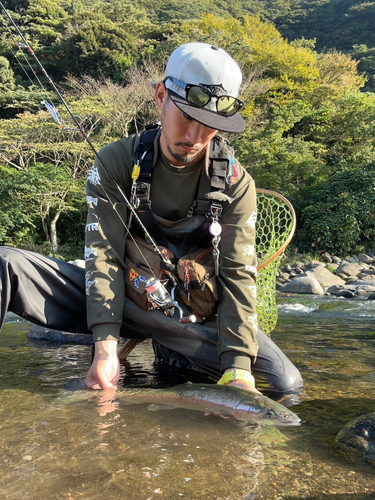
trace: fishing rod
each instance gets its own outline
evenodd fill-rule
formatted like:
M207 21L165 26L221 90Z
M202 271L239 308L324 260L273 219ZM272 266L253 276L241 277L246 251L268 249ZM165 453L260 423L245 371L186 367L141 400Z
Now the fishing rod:
M11 24L23 42L23 46L15 42L19 48L26 48L37 64L61 102L64 106L77 127L83 138L87 142L108 176L114 184L130 210L132 216L134 216L152 245L155 251L167 267L166 272L173 284L172 293L170 294L163 284L156 277L150 265L147 263L153 276L145 285L147 296L153 307L162 309L167 316L173 316L172 308L177 307L180 313L180 322L184 322L188 321L195 322L195 315L184 319L182 309L174 298L174 292L178 284L172 273L168 268L171 264L170 260L165 257L141 220L132 204L128 199L122 188L105 164L83 128L60 92L22 33L4 6L0 1L0 6ZM143 258L147 261L124 220L101 183L102 189L110 202L114 210L138 249ZM139 164L143 157L137 160L136 168L139 172Z

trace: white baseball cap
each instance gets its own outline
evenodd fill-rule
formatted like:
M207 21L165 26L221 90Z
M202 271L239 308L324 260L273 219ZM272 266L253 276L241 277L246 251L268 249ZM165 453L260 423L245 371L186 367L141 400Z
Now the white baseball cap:
M237 97L242 80L242 73L237 63L227 52L220 48L209 44L201 43L188 43L179 47L171 54L166 67L164 81L171 99L180 110L198 122L217 130L229 132L242 132L246 125L244 120L237 111L242 107L242 103ZM203 96L203 102L197 97L197 92Z

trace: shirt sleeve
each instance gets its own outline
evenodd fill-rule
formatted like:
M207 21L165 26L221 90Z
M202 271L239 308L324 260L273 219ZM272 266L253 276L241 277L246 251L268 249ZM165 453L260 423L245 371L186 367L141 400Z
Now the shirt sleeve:
M130 178L129 169L126 165L131 159L126 149L122 147L120 142L110 144L99 152L100 161L97 157L88 176L86 189L88 212L85 233L85 256L86 266L85 283L88 327L93 331L94 341L103 340L118 340L122 323L125 298L124 263L126 230L125 226L127 215L127 205L108 172L109 168L112 175L128 197L130 190Z
M255 246L255 229L257 213L255 183L248 173L238 164L241 180L227 192L233 199L232 203L226 203L220 221L222 228L220 248L220 270L219 277L220 299L218 311L218 352L221 362L221 367L223 371L228 368L240 368L249 370L256 359L258 348L256 337L257 326L256 303L256 288L257 260Z

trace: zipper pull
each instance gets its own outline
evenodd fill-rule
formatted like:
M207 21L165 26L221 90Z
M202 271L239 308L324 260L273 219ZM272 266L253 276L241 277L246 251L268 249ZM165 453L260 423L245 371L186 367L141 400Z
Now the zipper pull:
M186 260L184 262L184 289L187 295L187 300L190 301L190 296L189 285L190 279L189 266L189 262L190 261Z

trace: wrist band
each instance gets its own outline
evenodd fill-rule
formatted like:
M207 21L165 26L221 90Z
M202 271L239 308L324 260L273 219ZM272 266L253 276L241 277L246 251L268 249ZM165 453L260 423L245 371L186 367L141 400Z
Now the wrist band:
M241 380L246 381L250 383L255 387L255 381L253 376L249 371L240 369L233 369L223 374L222 378L216 383L219 385L225 385L234 380Z

